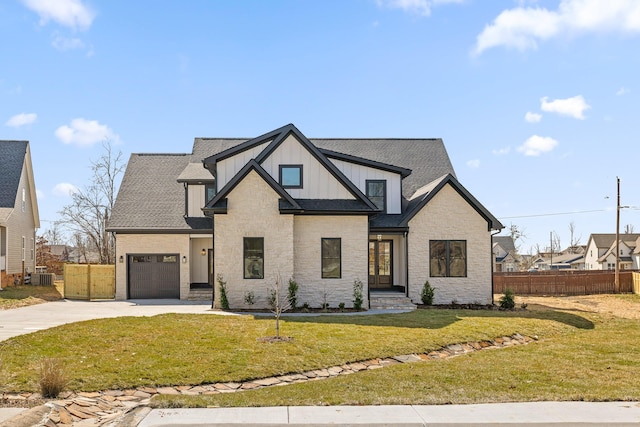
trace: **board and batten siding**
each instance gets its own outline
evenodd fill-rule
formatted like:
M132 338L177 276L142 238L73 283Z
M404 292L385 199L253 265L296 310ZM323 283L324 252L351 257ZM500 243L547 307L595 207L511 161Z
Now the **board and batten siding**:
M197 185L189 184L187 189L188 193L188 198L187 202L188 204L187 212L189 217L203 217L205 216L202 209L205 205L205 185Z
M235 155L220 161L216 163L216 184L218 193L250 160L256 157L268 146L271 141L269 141L236 154Z
M35 246L31 253L32 245L35 245L35 226L31 194L26 165L23 164L22 170L15 201L13 211L8 218L6 223L7 255L5 259L6 263L6 274L22 274L22 238L25 238L24 259L25 271L35 272ZM25 210L22 209L23 195L24 189Z
M420 293L426 280L435 288L434 304L448 304L455 300L458 303L471 303L490 304L492 300L492 261L491 238L487 222L451 185L446 185L409 222L409 297L416 303L420 302ZM467 248L467 277L430 277L429 240L465 240Z
M333 164L352 182L361 190L363 194L366 194L366 180L382 180L386 181L386 213L391 214L401 214L401 176L397 173L385 171L375 168L336 159L329 159Z
M289 135L264 161L261 166L274 178L276 182L279 182L279 165L303 165L303 188L298 189L288 188L286 190L293 198L308 199L346 199L353 200L355 198L342 183L337 180L293 135Z
M116 300L127 300L127 267L128 263L127 254L153 254L178 253L180 266L180 299L187 299L189 294L190 286L190 262L182 263L182 256L190 257L190 240L188 234L126 234L118 233L116 243ZM123 256L123 263L119 262L120 256Z

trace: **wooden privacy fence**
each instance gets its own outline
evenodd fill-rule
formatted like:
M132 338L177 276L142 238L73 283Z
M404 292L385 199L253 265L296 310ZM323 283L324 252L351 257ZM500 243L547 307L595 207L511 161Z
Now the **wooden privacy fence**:
M494 284L494 294L504 293L506 289L510 289L517 295L581 295L611 293L615 293L615 271L573 270L564 271L552 270L554 271L528 272L497 272L493 274ZM640 288L640 272L622 271L619 274L620 292L626 293L633 292L637 293Z
M83 300L100 299L111 299L115 298L115 265L110 265L64 264L64 297L68 299L79 299Z

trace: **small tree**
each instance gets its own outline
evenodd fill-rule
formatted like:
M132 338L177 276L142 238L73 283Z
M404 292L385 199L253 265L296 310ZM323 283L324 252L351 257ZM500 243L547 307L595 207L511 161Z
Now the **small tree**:
M282 296L281 287L281 281L279 273L276 277L274 287L270 291L268 301L271 311L274 315L276 321L275 332L276 330L275 336L276 340L280 338L280 318L282 313L292 308L289 299Z
M353 297L354 297L353 301L354 309L357 310L361 310L363 305L364 299L363 289L364 289L363 283L359 279L355 279L353 286Z
M223 277L222 274L218 274L216 278L220 295L220 307L225 310L229 310L229 304L227 295L226 282Z
M288 288L288 294L287 298L291 309L295 310L297 307L297 293L299 288L297 282L292 278L289 279Z
M504 295L500 298L499 302L500 308L507 310L513 310L515 307L515 296L514 292L510 289L506 289Z
M428 280L427 280L423 286L423 287L421 291L421 300L424 305L431 305L433 304L435 288L431 286Z

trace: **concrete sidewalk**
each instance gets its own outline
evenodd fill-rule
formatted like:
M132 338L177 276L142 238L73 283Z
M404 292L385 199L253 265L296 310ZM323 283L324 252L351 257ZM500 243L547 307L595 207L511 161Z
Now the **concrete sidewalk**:
M408 426L499 426L601 426L638 427L640 423L640 402L531 402L525 403L485 404L461 405L355 406L301 407L234 408L190 409L154 409L139 423L137 427L186 426L225 426L236 425L265 427L286 425L293 426Z

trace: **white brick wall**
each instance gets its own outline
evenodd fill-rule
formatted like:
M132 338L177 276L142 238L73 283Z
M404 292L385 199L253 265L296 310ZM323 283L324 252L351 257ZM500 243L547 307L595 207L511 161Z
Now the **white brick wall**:
M123 300L127 299L127 254L149 254L178 253L180 261L180 299L187 299L190 287L189 278L189 268L190 262L182 263L181 258L185 256L189 257L189 235L185 234L117 234L116 239L116 300ZM124 262L119 262L120 256L123 256Z
M409 223L409 295L414 302L420 302L420 292L427 279L435 289L434 304L448 304L454 300L460 303L476 303L488 304L492 302L491 285L492 281L491 266L492 260L491 237L486 220L481 217L450 185L446 185ZM467 278L429 277L429 240L465 240L467 244Z
M293 277L293 215L280 215L278 207L279 195L253 170L233 190L228 196L228 214L215 215L214 222L215 241L214 246L214 269L216 276L221 273L227 283L227 296L231 308L269 308L266 300L269 292L273 287L278 274L282 284L281 289L286 294L289 278ZM264 237L264 279L244 279L243 266L243 237ZM256 303L250 307L244 303L244 294L251 291L255 294ZM215 283L215 303L219 306L219 285Z
M353 307L353 284L355 279L361 280L365 286L363 307L368 307L367 293L368 267L368 216L296 216L294 223L295 234L294 238L295 256L294 260L295 272L295 279L299 285L298 300L299 305L307 303L312 307L322 307L325 292L330 307L335 307L344 302L346 307ZM321 238L341 238L342 272L340 279L322 279L321 274Z

